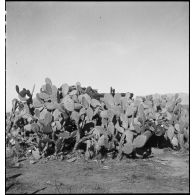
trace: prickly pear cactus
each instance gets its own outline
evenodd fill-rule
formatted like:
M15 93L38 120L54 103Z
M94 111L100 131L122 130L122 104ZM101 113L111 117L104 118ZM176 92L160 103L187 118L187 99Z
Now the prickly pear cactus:
M171 113L167 111L166 114L166 116L167 120L171 121L173 116Z
M133 124L132 119L129 119L129 128L131 131L135 131L135 128Z
M106 110L104 110L100 112L101 119L102 118L108 118L108 111Z
M109 121L112 121L114 116L114 110L112 109L108 109L107 112L107 116Z
M43 106L43 105L37 98L33 98L33 105L35 108L39 108Z
M146 120L145 112L144 114L144 108L143 104L140 104L138 108L138 115L142 120L144 124Z
M133 131L132 131L129 129L128 129L124 132L125 136L125 139L127 143L133 143L134 135Z
M110 108L114 106L114 99L112 95L107 93L104 95L104 101L108 109L109 108Z
M46 83L46 92L48 95L52 95L52 86L50 84Z
M121 100L121 104L123 111L127 111L126 110L128 106L128 99L126 97L122 97Z
M19 87L20 86L16 85L16 92L19 93Z
M23 98L19 93L18 95L18 99L19 97L20 101L25 102L29 99L24 96Z
M182 101L181 97L180 99L179 97L176 101L177 104L180 104Z
M68 94L71 96L76 95L77 94L77 90L73 90Z
M121 94L113 92L106 94L99 93L90 87L81 87L80 83L73 85L64 84L59 88L52 84L50 78L45 78L45 83L41 88L39 93L33 98L34 88L31 93L24 88L21 91L17 85L16 90L19 100L15 99L12 103L12 112L9 118L6 114L6 122L10 120L6 131L16 138L20 140L21 136L26 136L28 143L31 143L35 136L37 143L46 139L45 150L49 149L49 140L52 139L55 150L55 154L62 152L62 148L69 150L68 152L73 149L73 154L82 144L79 143L86 143L87 147L85 151L86 157L91 158L101 153L100 149L106 149L105 152L112 151L118 152L118 158L124 154L130 155L130 154L138 156L142 158L151 153L150 139L153 134L154 140L158 136L163 136L168 142L164 143L171 143L173 149L184 149L189 148L189 108L181 104L181 99L177 93L173 97L156 95L140 96L132 100L132 93ZM24 127L24 132L19 130ZM13 127L9 124L13 122Z
M66 84L64 84L61 86L62 90L62 94L64 98L68 93L69 91L69 85L65 83Z
M126 115L127 116L131 116L135 113L136 107L135 108L133 104L130 105L128 105L126 109L126 113L125 111Z
M170 125L167 131L167 135L170 141L171 141L174 135L175 130L173 126L171 125Z
M167 111L171 113L173 112L176 102L174 101L168 101L166 105Z
M40 131L40 128L38 124L37 123L33 123L32 125L31 123L31 130L36 133Z
M80 114L78 112L74 111L71 113L71 117L70 115L71 119L72 119L77 123L78 123L80 118Z
M177 92L174 97L176 101L179 97L179 94Z
M132 119L132 123L135 129L135 130L138 134L141 133L142 129L141 127L141 123L139 121L137 116L136 119L135 117L133 121Z
M50 85L51 86L52 86L52 82L50 78L46 77L45 79L45 83Z
M56 128L57 130L61 130L62 126L60 122L59 121L55 121Z
M174 136L171 141L171 144L174 145L172 146L176 148L180 145L179 144L178 140L176 136Z
M80 86L81 88L81 83L80 82L76 82L76 87Z
M133 103L135 107L137 107L141 104L142 100L140 98L136 98ZM146 105L145 103L144 105Z
M74 94L73 96L72 94L72 99L75 103L79 103L79 102L78 98L76 94Z
M52 114L50 112L46 112L45 116L44 121L45 126L49 125L52 121Z
M114 134L115 128L113 123L111 122L109 122L107 129L113 136Z
M180 132L180 126L177 122L174 126L176 131L179 132Z
M106 143L108 140L108 138L104 135L100 136L100 138L98 140L96 147L96 151L99 151L101 147L105 146L106 145L108 144Z
M67 95L63 98L62 103L63 103L65 108L69 111L73 111L74 109L74 101L70 98L71 97Z
M82 104L78 103L74 103L74 109L78 111L83 107Z
M40 118L40 110L39 109L35 109L35 111L34 112L36 117L39 118Z
M117 123L115 125L115 129L122 134L124 133L124 128L120 126L118 120Z
M184 148L185 141L184 140L184 134L179 133L178 136L178 141L180 148Z
M60 116L61 118L62 113L63 112L61 112L57 109L55 109L53 113L54 121L59 120Z
M79 82L76 83L76 88L78 92L78 94L80 94L84 93L84 91L81 86L81 83Z
M121 107L122 106L115 106L113 107L112 108L112 109L115 115L120 117L120 115L123 111Z
M48 94L44 92L40 93L38 95L39 98L45 101L48 101L50 98L49 94Z
M91 97L86 93L84 94L83 95L87 101L90 106L91 102Z
M82 97L82 101L81 102L83 106L87 109L89 106L89 104L87 100L83 95Z
M52 128L50 124L46 125L48 126L43 126L42 128L42 132L45 134L51 134L53 132Z
M128 155L132 153L134 149L134 145L130 142L127 143L126 142L122 148L122 152Z
M93 116L93 111L91 107L88 107L86 111L87 116L89 121L91 121Z
M107 126L107 118L102 118L101 121L103 127Z
M47 109L50 110L55 110L56 108L56 106L54 102L45 102L44 104Z
M142 148L147 142L152 135L152 132L151 131L148 131L144 132L144 134L139 135L133 140L133 144L135 148Z
M121 104L121 94L120 93L116 93L114 96L114 103L116 106Z
M31 124L28 124L24 126L24 130L27 131L31 131L32 129L32 128Z
M99 101L95 99L91 99L91 106L94 108L98 107L96 106L101 106L101 105Z
M121 112L120 119L122 122L122 127L125 129L129 128L128 127L128 119L126 115L122 113Z
M86 114L86 111L87 109L83 107L83 108L80 109L79 114L80 116Z
M54 85L52 85L52 96L57 97L57 92L58 90L56 86Z

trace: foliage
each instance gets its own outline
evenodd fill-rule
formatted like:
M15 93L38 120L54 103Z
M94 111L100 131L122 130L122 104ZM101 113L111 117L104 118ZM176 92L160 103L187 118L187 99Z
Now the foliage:
M123 154L130 155L142 152L144 158L148 153L148 146L153 137L164 137L171 145L173 149L182 149L189 146L189 110L181 104L181 99L177 93L173 98L169 98L165 95L157 98L150 96L133 98L132 93L127 93L123 95L119 93L102 95L90 87L85 88L78 82L73 87L65 83L59 88L52 84L51 79L45 77L45 84L41 87L40 92L36 94L34 98L32 93L24 88L20 91L19 86L16 85L16 89L19 99L13 99L12 104L12 110L10 115L6 117L6 144L12 147L23 145L27 154L28 149L34 148L33 154L37 159L40 155L44 156L62 153L66 155L79 149L83 149L85 153L85 158L92 158L104 151L109 152L114 150L118 155L118 159Z

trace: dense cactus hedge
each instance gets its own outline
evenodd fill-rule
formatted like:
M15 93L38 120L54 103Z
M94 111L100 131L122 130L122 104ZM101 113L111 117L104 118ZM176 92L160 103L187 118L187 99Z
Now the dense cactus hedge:
M188 149L189 145L189 110L181 104L181 100L177 94L171 98L165 95L156 98L151 95L143 97L137 97L133 100L133 93L128 93L124 94L116 93L111 87L111 93L101 94L89 87L85 88L78 82L74 85L70 86L66 83L62 84L58 89L49 78L45 78L45 84L41 86L40 92L33 96L34 86L32 92L24 88L20 91L20 87L16 85L16 91L18 95L18 99L12 99L12 109L9 115L6 115L6 145L14 149L19 154L27 155L28 151L35 155L35 151L39 155L43 157L53 154L57 156L59 154L64 156L70 153L75 153L79 150L82 151L86 158L93 158L100 154L105 155L111 152L114 159L116 156L119 160L124 155L135 157L146 157L151 154L151 147L170 147L176 150L181 150Z

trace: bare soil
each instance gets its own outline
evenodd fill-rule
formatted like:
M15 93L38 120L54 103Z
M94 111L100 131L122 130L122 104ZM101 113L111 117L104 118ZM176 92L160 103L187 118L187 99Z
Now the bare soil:
M6 193L38 194L51 193L59 194L64 193L189 193L189 154L180 152L160 150L161 149L154 149L151 157L147 159L132 159L124 158L120 161L110 158L103 161L91 160L87 161L81 158L73 162L62 161L58 160L50 160L46 161L42 159L38 162L30 165L29 160L21 161L21 168L12 168L10 157L6 159Z

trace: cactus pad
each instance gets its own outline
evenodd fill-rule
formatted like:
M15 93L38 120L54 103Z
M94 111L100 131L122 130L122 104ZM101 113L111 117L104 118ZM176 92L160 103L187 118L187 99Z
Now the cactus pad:
M50 78L46 77L45 79L45 83L50 85L51 86L52 86L52 82Z
M101 106L101 105L99 101L95 99L91 99L91 106L94 108L98 107L96 106Z
M122 148L122 152L128 155L132 153L134 149L134 145L130 142L127 143L126 142Z
M52 114L50 112L46 112L45 116L44 121L45 126L49 125L52 121Z
M55 109L53 113L54 121L59 120L59 118L60 118L62 113L57 109Z
M68 93L69 89L68 83L67 85L66 83L62 85L62 94L64 98Z
M69 111L73 111L74 109L74 102L67 94L63 99L62 101L64 105L65 108Z
M133 142L134 134L131 130L127 129L124 133L125 135L125 139L127 143L132 143Z
M171 125L170 125L167 131L167 135L170 141L171 141L174 135L174 131L175 131L174 127Z
M120 105L121 103L121 94L120 93L116 93L114 96L114 104L116 105Z
M123 134L124 132L124 128L119 125L118 120L115 126L116 130L121 133Z
M87 107L86 113L89 120L91 121L93 116L93 111L91 107L89 107L88 109Z
M39 108L43 106L43 104L36 98L34 98L33 101L33 105L35 108Z
M73 90L68 94L71 96L76 95L77 94L77 90Z
M78 112L74 111L71 113L71 117L70 115L71 119L72 119L77 123L78 123L80 118L80 114Z
M174 136L171 141L171 143L174 147L178 147L179 143L177 138L175 137L177 136Z
M50 110L55 110L56 108L56 106L54 102L45 102L44 104L47 109Z
M115 128L113 123L111 122L109 122L107 129L113 136L114 134L114 132Z
M84 114L86 114L86 109L85 108L81 108L79 112L79 114L80 116Z

